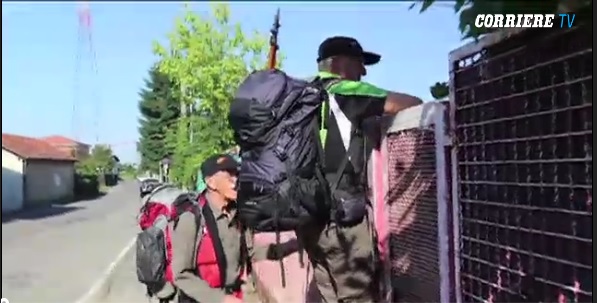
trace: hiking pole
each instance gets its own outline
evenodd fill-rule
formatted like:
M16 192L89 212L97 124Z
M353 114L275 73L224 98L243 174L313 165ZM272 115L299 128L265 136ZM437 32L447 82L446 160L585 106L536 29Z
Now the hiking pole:
M270 48L268 56L268 60L266 68L269 69L275 69L277 61L277 52L279 49L278 40L278 36L280 25L280 10L278 7L276 14L274 18L274 22L270 31Z
M278 37L280 25L280 9L278 8L276 13L274 17L274 22L270 31L270 48L268 56L268 60L266 68L271 70L276 68L277 58L277 52L279 49L278 41ZM281 283L283 288L287 287L286 286L286 281L284 263L281 257L280 250L280 232L278 229L278 219L276 214L274 221L276 232L276 253L278 256L278 260L280 264L281 274Z

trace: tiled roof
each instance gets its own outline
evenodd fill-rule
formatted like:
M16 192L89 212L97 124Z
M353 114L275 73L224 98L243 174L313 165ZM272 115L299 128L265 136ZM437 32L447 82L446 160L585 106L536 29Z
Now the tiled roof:
M25 159L36 159L68 161L73 161L77 160L69 153L61 150L42 140L28 137L2 133L2 147L7 150Z
M69 138L63 136L57 135L53 135L55 136L50 136L41 138L41 140L56 146L71 146L79 144L83 144L86 145L85 143L79 142Z

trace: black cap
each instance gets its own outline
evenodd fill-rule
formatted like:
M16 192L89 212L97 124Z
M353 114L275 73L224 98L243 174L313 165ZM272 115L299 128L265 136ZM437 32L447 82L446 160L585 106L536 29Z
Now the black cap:
M328 58L341 55L359 57L363 59L364 65L372 65L377 63L381 60L381 55L374 53L364 51L361 45L356 39L349 37L335 36L337 37L331 37L323 41L319 47L317 63Z
M201 169L202 177L205 178L209 177L215 174L220 171L237 172L240 164L230 155L224 154L219 154L210 157L204 161L202 165L201 164Z

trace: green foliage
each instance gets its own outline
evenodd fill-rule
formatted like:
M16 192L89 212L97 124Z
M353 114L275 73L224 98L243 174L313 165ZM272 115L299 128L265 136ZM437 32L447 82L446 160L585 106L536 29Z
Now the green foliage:
M138 168L136 164L132 163L124 163L120 165L120 172L122 177L124 178L131 179L137 176L138 170Z
M91 153L90 159L92 159L96 162L98 170L102 172L111 172L113 168L117 165L117 163L114 157L113 151L109 145L98 144L92 148Z
M98 173L96 164L93 160L89 158L86 158L76 163L75 166L76 173L83 175L97 175Z
M80 161L76 165L76 171L81 174L88 175L97 175L102 174L106 172L111 172L114 167L116 167L117 163L114 157L111 147L107 145L98 144L93 147L89 156Z
M99 185L104 179L106 173L112 173L112 169L118 165L114 155L110 146L98 144L93 147L89 156L76 163L75 168L76 172L75 177L75 194L80 197L91 196L97 195L99 192Z
M437 82L432 86L430 88L430 92L432 96L435 100L441 100L447 98L449 94L449 87L447 82Z
M263 68L265 64L268 50L268 38L256 32L249 36L240 24L231 24L229 6L220 3L211 5L211 11L206 14L197 14L187 5L183 16L175 20L175 28L168 36L168 45L154 44L154 51L160 58L159 71L168 76L179 88L176 93L185 105L186 115L178 120L177 127L170 128L166 136L166 145L173 150L170 172L171 180L181 185L191 187L201 162L207 157L234 145L232 133L229 128L227 118L232 97L239 84L251 71Z
M496 29L476 28L474 24L475 19L478 14L523 14L528 13L539 14L563 12L576 12L582 9L583 10L592 5L592 0L533 0L521 1L499 0L458 0L454 2L454 10L459 16L460 20L459 25L459 29L464 39L471 38L477 38ZM414 3L411 8L420 5L420 13L424 12L436 2L435 0L425 0Z
M141 114L139 130L140 138L138 146L138 150L141 156L141 162L140 169L152 172L157 173L159 169L159 163L164 157L173 153L173 149L166 146L166 134L171 127L175 127L177 119L180 115L180 102L175 95L175 83L162 73L158 72L157 67L152 67L149 72L149 78L145 80L145 87L139 93L141 100L139 103L139 109Z

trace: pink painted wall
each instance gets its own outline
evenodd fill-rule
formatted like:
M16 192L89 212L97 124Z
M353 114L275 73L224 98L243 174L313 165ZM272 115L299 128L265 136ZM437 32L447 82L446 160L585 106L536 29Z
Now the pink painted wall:
M305 253L302 268L300 262L299 253L295 253L283 259L286 282L286 287L282 287L282 269L279 261L262 261L254 263L254 270L261 286L265 287L264 291L271 297L274 302L283 303L300 303L307 302L311 303L320 302L319 293L315 287L309 287L312 280L312 269ZM261 233L254 236L255 245L262 245L275 243L275 233ZM296 239L295 232L282 232L280 242L290 241Z

